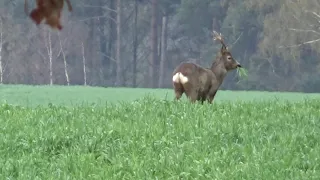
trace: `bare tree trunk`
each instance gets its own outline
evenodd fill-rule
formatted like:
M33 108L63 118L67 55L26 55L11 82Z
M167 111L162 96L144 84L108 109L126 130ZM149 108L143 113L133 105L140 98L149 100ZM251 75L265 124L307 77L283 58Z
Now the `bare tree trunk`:
M109 62L108 67L110 67L109 72L109 77L107 77L112 79L112 84L116 83L115 82L116 72L116 66L114 45L115 45L116 28L116 24L115 21L117 17L115 2L117 0L110 0L110 4L109 5L111 10L110 11L109 16L112 18L109 18L109 30L108 45L108 58Z
M2 54L3 38L3 24L1 16L0 19L0 84L3 84L3 67L2 58Z
M48 29L48 37L47 36L46 38L46 34L45 35L45 43L48 55L49 61L49 73L50 85L53 85L53 79L52 64L52 48L51 35L50 28L45 28ZM49 38L47 39L46 39L47 38Z
M166 63L166 58L167 40L167 16L163 16L162 19L162 23L161 40L161 58L160 62L159 77L159 82L158 86L159 88L163 87L164 79L164 66Z
M52 62L52 45L51 38L51 34L50 30L48 30L48 34L49 38L48 36L49 44L49 49L50 47L49 53L50 51L49 58L49 65L50 67L49 66L50 70L49 68L50 74L50 85L53 85L53 77Z
M108 68L109 70L109 59L107 49L108 38L106 28L107 30L107 25L108 17L99 17L98 19L99 23L98 27L99 31L99 39L100 47L101 61L101 65L97 71L99 71L100 85L105 86L108 84L105 78L105 77L109 77ZM99 0L99 6L102 7L106 7L107 3L107 1L103 0ZM99 11L100 14L105 14L105 8L100 8Z
M107 38L106 33L105 31L107 18L105 17L100 17L98 18L99 24L98 23L99 33L100 48L101 56L101 61L103 66L106 67L107 67L109 62L107 61L109 60L107 54ZM101 0L99 2L100 7L104 7L106 2L107 1ZM104 8L102 8L99 10L101 14L104 14Z
M138 8L138 0L135 0L135 9L134 22L133 39L133 87L136 87L137 85L136 81L137 73L137 45L138 47L137 42L137 24Z
M82 41L81 47L82 45L81 49L82 47L81 51L82 51L83 65L84 80L84 86L87 86L87 78L86 74L87 76L86 71L86 64L85 53L84 48L84 44Z
M156 46L158 45L157 38L157 6L158 1L156 0L152 0L152 8L151 27L151 56L149 64L149 85L151 88L155 87L156 83L156 65L158 53L157 52L158 47Z
M123 78L121 55L121 22L122 24L121 17L122 19L121 14L122 14L121 9L121 0L117 0L117 36L116 53L116 59L117 63L116 74L116 86L122 86L123 84Z
M65 75L68 87L70 84L69 77L68 73L67 64L66 58L64 50L61 39L60 34L58 31L58 35L61 51L63 57L64 65L64 67Z

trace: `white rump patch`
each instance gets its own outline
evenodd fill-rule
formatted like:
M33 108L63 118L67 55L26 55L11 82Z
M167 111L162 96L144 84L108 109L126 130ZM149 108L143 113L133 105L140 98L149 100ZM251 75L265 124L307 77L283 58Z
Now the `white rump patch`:
M188 77L184 76L181 72L179 75L180 79L180 81L183 85L184 84L188 82Z
M180 73L179 72L177 73L173 76L172 81L176 83L179 83L179 75Z
M175 74L172 79L173 81L173 82L177 83L181 83L184 84L188 82L188 77L184 76L182 73L179 72Z

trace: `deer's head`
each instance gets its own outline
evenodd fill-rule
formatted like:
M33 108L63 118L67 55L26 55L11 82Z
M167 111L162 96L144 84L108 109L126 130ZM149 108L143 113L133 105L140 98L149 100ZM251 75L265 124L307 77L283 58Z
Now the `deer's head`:
M233 58L231 53L227 46L226 46L222 37L221 33L219 34L215 31L213 31L214 36L213 39L214 41L217 40L221 43L222 47L221 46L219 61L224 64L224 66L228 72L229 71L235 69L239 67L241 67L241 65L238 61Z

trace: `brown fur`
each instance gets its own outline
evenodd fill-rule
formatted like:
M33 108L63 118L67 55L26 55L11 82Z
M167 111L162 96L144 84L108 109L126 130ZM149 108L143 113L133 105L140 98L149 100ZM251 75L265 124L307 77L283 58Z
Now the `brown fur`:
M218 39L222 45L221 49L211 67L207 68L202 67L194 63L182 63L176 67L173 72L173 76L180 72L184 76L188 78L188 83L174 82L173 80L173 84L175 95L175 99L179 100L184 92L191 102L200 101L202 103L206 100L211 104L219 88L222 83L225 76L226 76L227 72L242 66L233 58L231 53L225 45L222 39L221 33L219 37L215 32L216 36L215 40Z
M34 22L38 25L42 22L41 21L45 19L45 24L48 24L51 28L55 28L60 30L63 28L60 22L61 12L63 8L64 2L65 1L67 2L68 7L69 11L72 11L72 7L70 1L70 0L36 0L37 8L33 9L29 15ZM27 1L28 0L25 0L25 10L26 14L28 12Z

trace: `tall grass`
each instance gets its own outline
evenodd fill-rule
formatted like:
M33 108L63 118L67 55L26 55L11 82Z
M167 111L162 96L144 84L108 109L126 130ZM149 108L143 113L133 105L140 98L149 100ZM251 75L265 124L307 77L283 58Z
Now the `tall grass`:
M100 105L82 105L71 107L56 105L29 107L4 104L0 107L0 179L153 179L297 179L320 179L319 157L320 147L319 143L320 135L320 100L310 100L291 102L272 100L237 102L228 101L210 105L191 104L185 101L177 102L155 98L146 97L139 100L106 106Z

